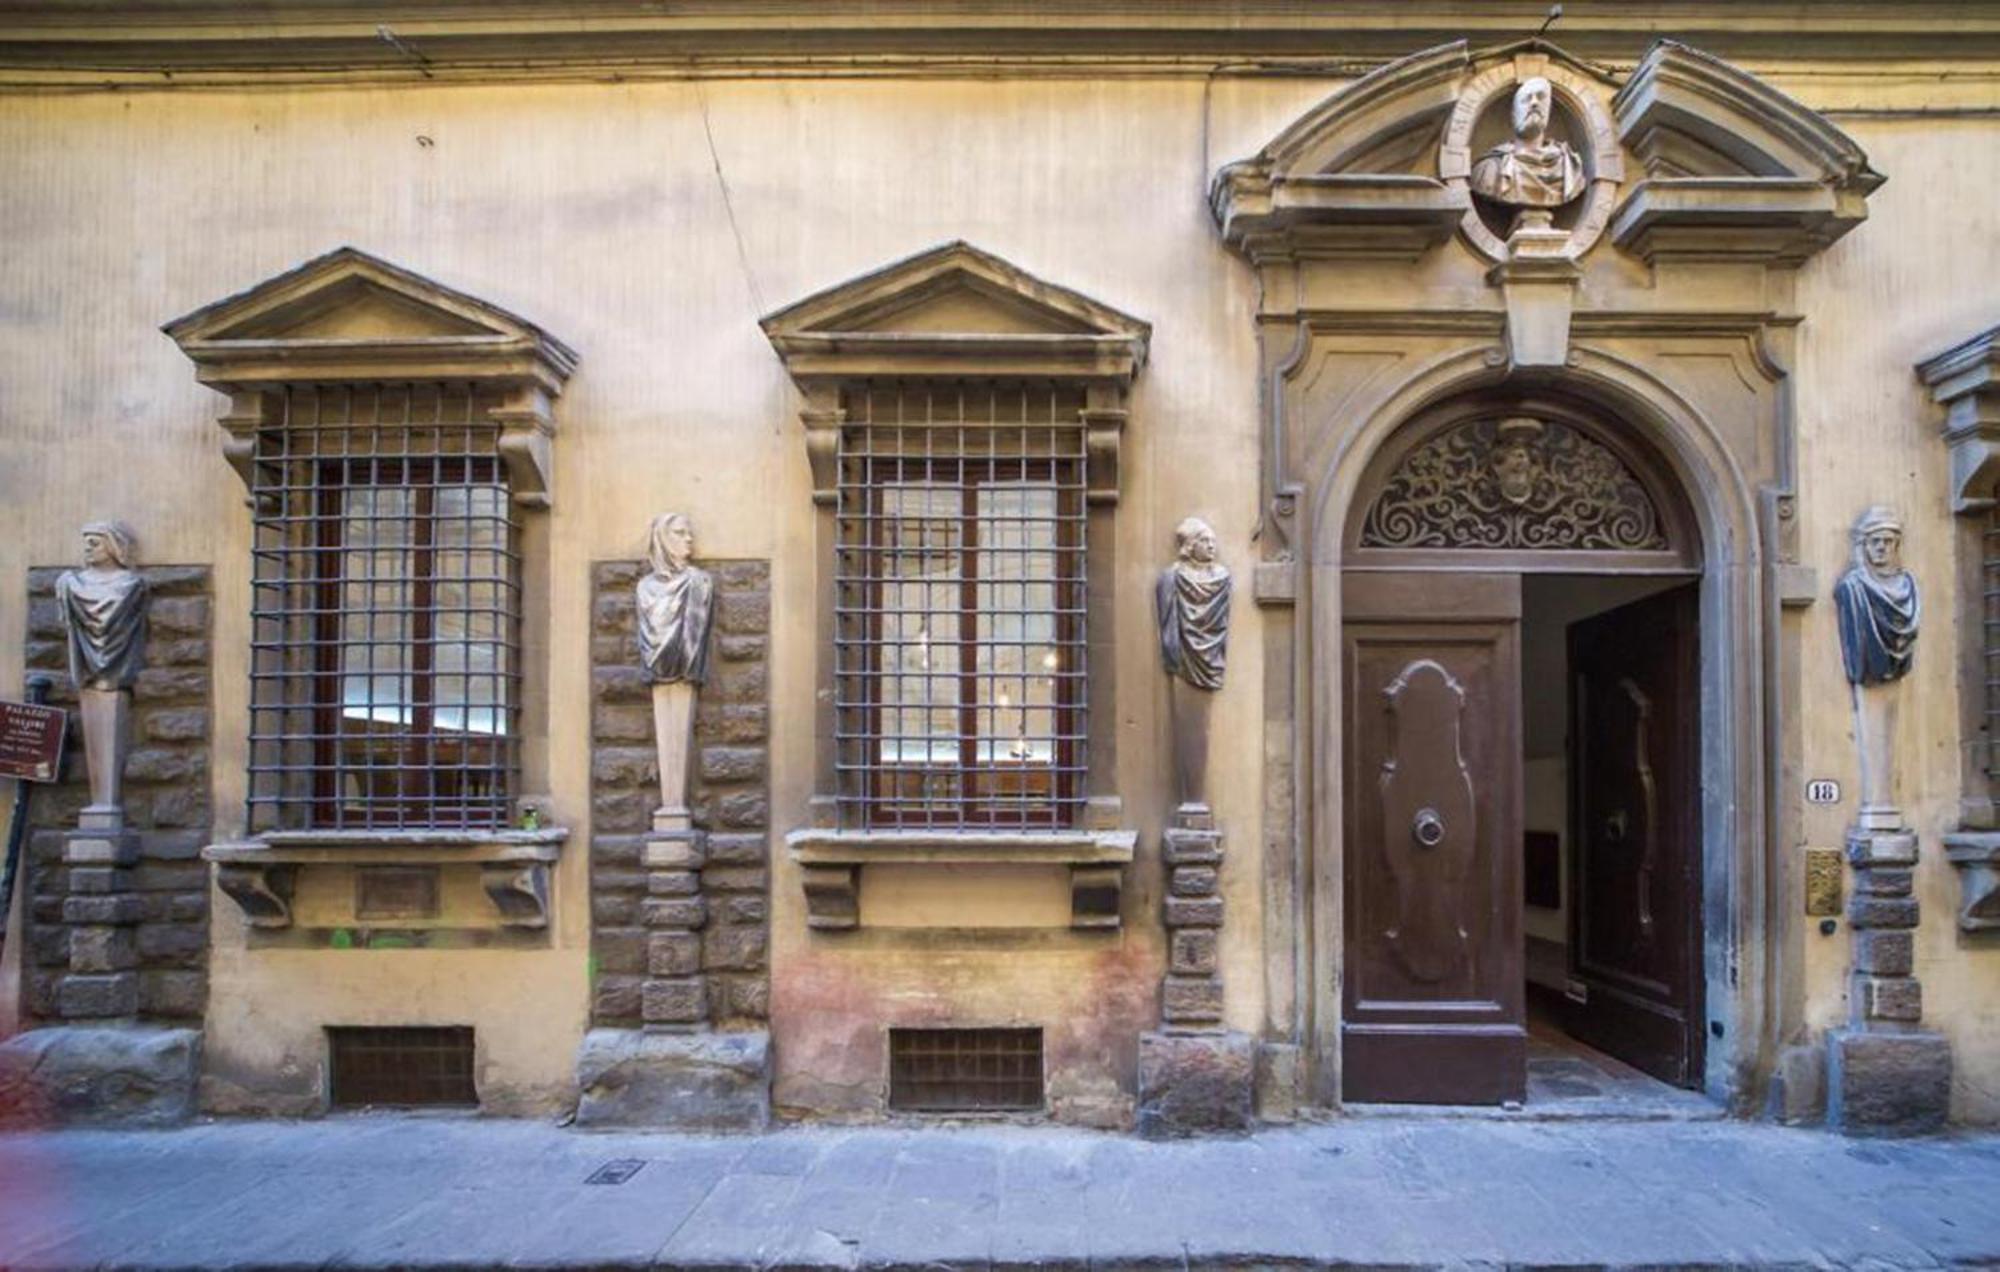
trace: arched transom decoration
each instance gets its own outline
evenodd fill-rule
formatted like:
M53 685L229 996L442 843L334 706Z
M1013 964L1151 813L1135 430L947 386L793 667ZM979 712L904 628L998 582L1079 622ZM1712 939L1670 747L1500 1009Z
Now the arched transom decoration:
M1518 415L1471 420L1445 429L1403 456L1379 491L1362 524L1359 543L1362 548L1630 552L1672 551L1667 520L1660 506L1633 468L1607 445L1566 422Z

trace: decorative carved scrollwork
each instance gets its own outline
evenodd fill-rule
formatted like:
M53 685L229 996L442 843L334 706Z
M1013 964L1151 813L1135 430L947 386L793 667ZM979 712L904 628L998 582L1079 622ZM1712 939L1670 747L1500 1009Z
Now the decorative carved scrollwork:
M1657 551L1671 549L1657 505L1632 469L1605 445L1561 422L1511 418L1478 420L1451 428L1405 455L1369 511L1360 534L1362 547L1389 548Z

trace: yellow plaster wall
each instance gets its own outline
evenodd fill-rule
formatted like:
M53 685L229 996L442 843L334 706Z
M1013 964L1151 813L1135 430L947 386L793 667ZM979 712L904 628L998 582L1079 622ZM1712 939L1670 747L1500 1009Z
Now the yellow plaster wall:
M845 83L817 81L10 98L0 117L0 153L15 176L0 191L0 220L17 246L0 263L0 415L9 457L0 467L0 579L70 556L74 526L104 514L133 522L147 560L212 562L216 569L215 790L219 838L240 830L246 717L247 513L212 420L222 400L200 387L159 324L346 242L520 313L578 349L583 364L558 407L556 506L548 517L551 711L546 781L554 820L577 829L558 876L549 951L246 951L231 903L217 897L209 1053L219 1075L305 1064L325 1022L448 1016L480 1025L488 1089L540 1099L571 1058L587 1014L588 561L636 555L647 518L670 507L693 516L704 555L774 559L773 788L777 832L805 823L812 762L811 501L793 390L755 322L761 312L938 242L961 237L1154 323L1153 359L1134 392L1119 516L1120 790L1146 841L1121 954L1136 994L1157 993L1157 831L1164 806L1164 695L1147 610L1151 576L1170 555L1172 525L1190 512L1208 517L1245 582L1217 736L1253 737L1259 704L1258 614L1247 598L1256 467L1255 358L1246 274L1216 243L1202 202L1201 89L1195 82ZM1261 1013L1256 747L1216 746L1218 809L1237 851L1226 871L1231 1022L1250 1027ZM992 954L977 977L1054 1016L1092 1006L1052 997L1101 959L1103 947L1055 931L1035 959ZM773 977L809 976L826 953L805 936L798 884L775 847ZM963 986L928 960L876 954L856 964L871 990L950 1003ZM19 586L0 588L0 633L24 629ZM970 921L980 921L980 879L966 879ZM5 659L0 689L18 686L19 659Z
M1804 757L1809 776L1839 778L1846 798L1837 807L1804 806L1808 843L1838 847L1858 796L1859 774L1830 590L1848 559L1848 527L1862 508L1877 501L1898 507L1906 520L1905 560L1923 587L1926 613L1915 668L1905 682L1896 744L1900 803L1921 838L1917 888L1922 913L1914 964L1924 990L1925 1023L1952 1038L1955 1064L1954 1115L1967 1121L2000 1122L2000 943L1962 934L1954 922L1960 887L1940 839L1956 825L1959 791L1960 641L1981 639L1976 627L1962 627L1955 589L1957 528L1949 511L1947 452L1939 439L1942 416L1912 367L2000 321L2000 164L1994 164L1991 124L1973 120L1855 121L1846 125L1889 181L1870 201L1870 218L1801 274L1797 305L1805 317L1797 367L1803 559L1818 568L1821 597L1804 615ZM1849 934L1844 923L1834 938L1805 926L1809 1020L1817 1027L1845 1019Z
M1072 1088L1108 1109L1104 1079L1130 1075L1130 1047L1113 1036L1148 1023L1159 969L1157 838L1165 803L1164 704L1146 598L1180 516L1209 518L1241 585L1211 784L1229 840L1225 961L1231 1025L1253 1029L1262 1016L1262 918L1258 907L1260 611L1249 602L1259 406L1249 273L1220 246L1202 199L1210 171L1248 153L1337 85L1329 80L770 81L9 97L0 111L0 221L10 244L0 262L0 650L19 645L27 566L68 560L75 526L104 514L132 521L147 560L212 562L216 572L215 800L221 837L241 828L248 517L212 420L221 400L200 387L158 324L346 242L521 313L578 349L583 364L558 408L556 507L548 517L551 812L577 831L558 876L551 947L542 951L247 950L233 904L216 897L209 1053L219 1083L312 1065L320 1025L425 1017L477 1024L486 1090L523 1108L558 1098L587 1015L588 562L636 555L647 518L671 507L694 517L704 555L774 559L773 826L803 825L812 769L812 512L794 394L755 323L759 313L938 242L961 237L1154 323L1153 358L1134 391L1118 538L1119 787L1142 844L1120 937L969 937L956 946L808 935L796 878L774 842L772 961L781 1094L813 1104L875 1062L863 1034L894 1016L940 1023L1007 1010L1067 1023ZM1963 941L1950 920L1957 884L1937 841L1955 811L1958 717L1943 449L1911 364L2000 319L1988 280L2000 275L2000 178L1989 124L1976 120L1844 121L1891 181L1872 201L1871 221L1803 272L1797 392L1805 553L1826 589L1845 560L1845 521L1865 502L1888 499L1910 517L1909 558L1934 599L1903 722L1904 801L1924 836L1920 961L1930 1018L1958 1046L1961 1116L2000 1119L2000 948ZM1805 760L1810 773L1856 782L1829 602L1806 611ZM1805 929L1809 1020L1823 1026L1841 1017L1847 941ZM984 894L966 877L969 925L1039 926L1054 910L1033 888ZM1805 814L1809 842L1836 844L1851 805ZM17 657L0 657L0 693L19 690ZM1618 285L1644 293L1644 268L1621 263ZM1925 105L1923 89L1899 83L1895 105ZM1843 78L1842 104L1866 103L1868 91Z

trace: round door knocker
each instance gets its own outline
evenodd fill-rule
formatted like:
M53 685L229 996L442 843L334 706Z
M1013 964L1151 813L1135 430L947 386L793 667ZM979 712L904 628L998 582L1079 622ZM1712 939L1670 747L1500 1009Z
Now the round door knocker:
M1417 813L1412 824L1412 837L1421 847L1430 848L1438 846L1446 835L1443 820L1433 808L1424 808Z

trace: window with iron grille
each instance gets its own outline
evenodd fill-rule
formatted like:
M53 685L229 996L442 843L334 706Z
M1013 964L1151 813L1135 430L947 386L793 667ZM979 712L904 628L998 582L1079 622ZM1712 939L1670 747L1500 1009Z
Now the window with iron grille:
M505 826L518 763L520 564L513 512L488 403L468 385L422 383L366 386L292 386L275 423L257 433L253 466L253 647L249 810L252 829L487 828Z
M846 827L1056 827L1073 825L1083 802L1086 759L1085 465L1081 391L1046 385L912 382L856 385L843 394L844 422L839 436L835 621L835 727L838 814Z

